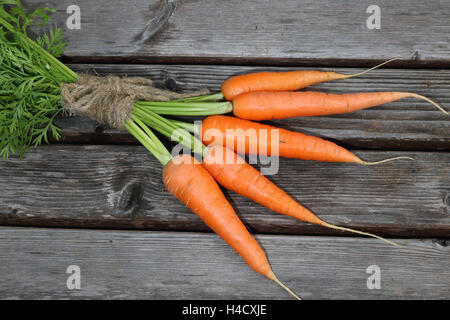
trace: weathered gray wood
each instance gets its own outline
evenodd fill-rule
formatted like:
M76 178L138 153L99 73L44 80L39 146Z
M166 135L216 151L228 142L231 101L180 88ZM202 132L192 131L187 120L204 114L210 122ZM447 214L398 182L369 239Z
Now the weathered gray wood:
M161 181L162 166L141 146L78 146L55 145L41 147L27 154L22 160L12 158L0 162L0 224L32 226L60 226L99 228L130 228L160 230L186 230L205 231L209 229L193 213L166 191ZM393 236L405 236L448 237L450 233L450 153L396 152L361 152L356 153L365 160L377 160L402 155L413 156L417 161L402 160L370 167L353 164L321 163L289 159L280 159L278 174L268 177L300 202L324 219L332 223L362 229ZM295 219L277 214L232 192L225 192L239 215L251 230L260 233L314 233L331 234L330 230L306 224Z
M277 126L333 140L347 147L365 149L428 150L450 150L450 117L443 114L426 102L412 99L406 99L381 106L344 115L287 119L270 122ZM214 92L218 91L223 80L232 75L264 70L289 70L290 68L230 66L167 65L112 65L88 64L86 65L69 65L78 72L96 72L100 74L133 75L151 78L161 87L182 91L191 90L207 87ZM428 96L450 109L450 71L446 70L380 69L358 78L321 84L312 86L310 90L339 93L382 91L411 91ZM57 123L64 129L62 142L91 143L129 143L135 141L129 134L108 129L104 130L102 126L98 127L96 123L85 118L63 118ZM362 69L322 69L350 73L358 72Z
M44 229L0 227L0 299L64 299L69 298L88 299L292 299L285 291L272 282L250 269L237 254L214 234L186 233ZM304 299L450 299L450 250L446 242L429 240L397 240L405 246L398 249L369 239L334 237L313 237L258 235L257 239L265 249L273 269L281 280ZM67 277L66 270L69 265L78 265L81 270L81 290L68 290L66 284ZM367 278L371 275L365 270L372 265L377 265L381 272L381 289L367 289Z
M98 60L111 57L117 60L154 61L196 61L220 63L226 62L281 63L345 64L354 63L364 65L398 56L416 65L423 63L429 65L449 65L450 48L447 42L450 34L449 3L444 0L421 1L401 0L397 1L381 0L376 3L381 9L381 30L369 30L365 24L369 15L365 12L372 2L350 1L309 0L300 2L295 0L273 1L258 0L246 1L203 0L199 1L174 1L176 9L166 25L150 39L142 41L141 37L148 23L161 8L162 1L156 0L149 1L139 0L123 1L100 0L94 1L80 0L75 3L81 7L81 30L68 30L66 26L66 8L75 2L68 0L46 1L44 3L59 10L52 18L57 25L63 26L68 41L67 56L80 60ZM43 2L39 0L27 0L26 8L42 7Z

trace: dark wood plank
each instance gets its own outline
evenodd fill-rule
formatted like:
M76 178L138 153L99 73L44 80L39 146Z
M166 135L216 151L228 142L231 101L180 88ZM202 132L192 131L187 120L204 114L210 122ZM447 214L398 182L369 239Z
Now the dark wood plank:
M227 1L216 0L186 1L173 1L176 7L167 24L155 35L148 39L142 37L146 32L148 23L160 10L163 2L158 0L146 1L140 0L122 1L100 0L94 1L80 0L76 3L81 9L81 30L66 30L66 20L69 16L65 9L74 3L69 0L57 0L44 3L58 10L53 16L53 22L64 27L68 43L67 56L73 59L97 61L107 59L119 61L183 62L246 63L292 64L309 63L327 65L365 65L397 56L401 57L410 65L450 65L448 39L450 34L449 3L444 0L434 0L425 2L418 0L401 0L397 1L381 0L376 3L381 9L381 30L369 30L366 25L368 6L374 3L354 0L343 3L325 0L310 0L299 2L294 0L274 1L255 0L242 2L237 0ZM39 0L26 0L26 8L42 7L43 2Z
M210 231L193 213L166 191L161 181L162 167L142 146L110 146L92 145L82 146L54 145L41 147L27 154L22 160L13 158L0 162L0 224L6 225L75 227L88 228L134 228L138 229ZM361 151L355 153L368 161L403 155L413 156L417 161L402 160L370 167L351 164L310 162L292 159L280 159L278 174L268 177L300 202L324 219L335 224L371 231L390 236L401 236L448 237L450 233L450 153L387 152ZM226 194L239 215L252 231L259 233L280 233L333 234L331 230L306 224L295 219L277 214L227 190Z
M332 140L344 146L357 149L424 150L450 150L450 117L443 114L426 102L410 99L406 99L381 106L344 115L287 119L270 122L274 125ZM70 65L78 72L96 72L100 74L133 75L152 78L158 86L180 91L193 90L206 87L214 92L218 91L223 80L232 75L264 70L282 71L290 68L230 66L166 65L110 65L88 64L86 65ZM411 91L428 96L450 109L450 70L380 69L358 78L338 81L313 86L309 89L333 93L343 93L381 91ZM59 124L64 130L62 142L73 143L128 143L136 141L128 134L104 128L85 118L64 118L59 120ZM322 69L326 70L337 70L344 73L354 73L362 69Z
M249 268L236 253L214 234L186 233L43 229L1 227L0 232L0 258L1 264L0 299L65 299L69 298L86 299L292 299L285 291ZM353 238L258 235L257 239L265 249L274 271L284 283L305 299L450 299L450 250L446 243L429 240L398 240L405 246L401 248L387 246L374 240ZM81 290L68 290L66 284L67 277L66 270L69 265L78 265L81 270ZM380 269L381 289L367 289L367 278L371 275L365 270L372 265L377 265Z

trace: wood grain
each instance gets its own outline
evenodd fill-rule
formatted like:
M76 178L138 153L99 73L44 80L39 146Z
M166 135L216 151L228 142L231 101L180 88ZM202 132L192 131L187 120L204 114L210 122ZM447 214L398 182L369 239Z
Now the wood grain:
M170 230L209 231L207 227L188 209L165 190L161 181L162 167L142 146L74 145L54 145L41 147L29 153L22 159L11 158L0 162L0 225L11 225L98 228L129 228L159 230ZM358 151L357 155L369 161L404 155L413 156L415 161L403 160L370 167L353 164L311 162L292 159L280 159L278 173L268 177L301 203L327 221L340 225L367 230L390 236L423 237L448 237L450 233L450 153L390 152ZM239 215L251 230L258 233L333 234L331 230L307 224L273 212L231 192L225 191L227 196Z
M195 233L151 232L10 228L0 227L0 299L216 299L292 299L283 289L250 269L237 254L216 235ZM387 246L374 240L336 237L315 237L258 235L257 239L264 248L279 279L305 299L450 299L450 250L446 242L427 240L398 240L405 246L401 248ZM78 265L81 270L81 290L68 290L66 284L67 277L66 270L69 265ZM381 289L368 289L366 284L369 275L366 270L370 265L377 265L381 272Z
M397 1L381 0L376 3L381 9L381 30L368 30L366 23L369 14L365 12L372 2L354 0L343 2L323 0L307 0L300 2L293 0L274 1L256 0L242 2L237 0L225 1L218 0L174 1L176 8L166 25L154 36L143 41L142 36L151 20L155 18L164 2L157 0L148 1L138 0L123 1L115 0L79 0L76 4L81 8L81 29L68 30L66 26L67 15L66 8L74 2L68 0L44 1L49 6L58 10L52 17L53 23L63 27L68 43L66 56L79 61L97 61L108 60L142 62L261 63L269 64L358 65L366 65L398 56L405 60L403 65L448 66L450 50L448 39L450 34L449 1L435 0L425 2L418 0L401 0ZM26 9L41 7L44 3L40 0L26 0Z
M85 118L60 116L58 123L64 130L60 143L34 149L22 159L0 160L0 226L0 245L0 299L290 299L283 290L254 272L192 213L165 190L161 183L161 165L128 134L105 127ZM281 71L308 66L315 68L334 66L333 72L353 73L395 56L402 59L362 77L312 86L311 90L339 93L369 91L410 91L428 96L450 109L449 3L443 0L421 1L417 0L377 1L382 11L381 30L368 30L366 24L368 3L359 1L331 2L326 0L242 1L175 0L164 10L165 1L78 0L76 4L81 7L81 30L68 30L66 8L74 3L68 0L52 1L24 0L26 10L46 6L57 8L51 24L63 27L68 45L64 60L76 71L151 77L158 86L178 91L193 90L204 87L217 92L222 81L232 75L265 70ZM280 159L278 175L268 177L307 207L329 222L397 238L404 248L395 248L373 239L356 237L310 225L274 213L231 192L224 191L240 217L263 246L278 277L305 299L450 299L449 248L450 220L450 119L423 102L409 99L345 115L293 119L268 122L281 127L326 138L357 151L357 155L368 161L403 155L413 156L415 161L399 161L374 167ZM82 272L82 290L69 290L66 286L68 265L80 265ZM381 290L367 290L367 269L371 264L381 267ZM162 25L165 18L161 13L170 9L174 13L157 33L151 26ZM68 229L63 228L136 229L127 231ZM43 30L33 26L32 35ZM433 70L410 68L441 68Z
M426 102L413 99L406 99L369 109L343 115L287 119L269 122L277 126L329 139L349 148L360 149L422 150L443 150L450 151L450 117L443 114ZM104 75L110 74L143 76L153 79L158 86L180 91L194 90L206 87L214 92L218 91L223 80L233 75L264 70L280 71L292 69L287 68L236 66L162 65L116 65L84 64L82 65L69 65L78 72L93 72ZM428 96L449 109L450 105L450 70L380 69L360 77L343 81L338 81L312 86L309 90L337 93L369 92L378 91L410 91ZM135 141L129 134L105 128L85 118L66 118L58 119L58 124L64 129L62 142L71 143L131 143ZM361 69L336 68L323 70L333 70L344 73L352 73L361 71Z

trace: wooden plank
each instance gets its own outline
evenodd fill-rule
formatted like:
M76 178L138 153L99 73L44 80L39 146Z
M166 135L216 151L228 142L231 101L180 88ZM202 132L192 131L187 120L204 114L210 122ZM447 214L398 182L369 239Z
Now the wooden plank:
M285 291L249 268L238 255L217 236L212 234L189 233L45 229L1 227L0 232L0 299L65 299L69 298L86 299L292 299ZM257 238L267 253L274 271L284 283L305 299L450 299L450 249L446 243L432 240L398 240L405 246L401 248L387 246L374 240L353 238L258 235ZM80 266L81 290L69 290L66 285L67 277L66 270L69 265ZM381 289L368 290L367 285L367 268L374 265L380 268Z
M166 191L161 181L162 167L142 146L74 145L54 145L41 147L29 153L22 159L11 158L0 162L0 224L6 225L75 227L88 228L130 228L160 230L180 230L209 231L207 227L188 209ZM383 235L396 236L448 237L450 233L450 153L390 152L358 151L357 155L369 161L404 155L415 157L416 161L402 160L377 166L365 166L337 163L322 163L280 158L278 174L268 177L296 199L324 219L335 224L376 232ZM226 194L239 215L252 231L259 233L280 233L333 234L331 230L306 224L295 219L277 214L227 190Z
M367 19L371 15L365 12L372 2L354 0L343 3L325 0L305 0L300 3L294 0L275 1L255 0L242 2L237 0L227 1L214 0L188 1L174 1L176 8L165 26L151 38L141 38L143 34L150 34L147 29L149 23L161 9L163 2L157 0L147 1L139 0L123 1L99 0L95 1L79 0L76 4L81 8L81 29L68 30L65 23L69 16L65 9L74 2L69 0L58 0L45 3L58 10L52 17L54 23L63 27L68 41L67 56L80 61L97 61L108 59L119 61L184 62L298 64L347 65L352 64L365 65L397 56L402 57L409 65L448 66L450 49L448 39L450 34L449 3L444 0L434 0L425 2L418 0L401 0L397 1L381 0L376 3L381 8L381 30L371 30L367 29ZM43 6L41 0L26 0L26 7L30 9Z
M360 149L421 150L450 150L450 118L442 113L426 102L410 99L406 99L381 106L344 115L287 119L269 122L277 126L329 139L349 148ZM158 86L180 91L193 90L206 87L214 92L218 91L223 80L233 75L263 70L282 71L291 68L231 66L165 65L114 65L87 64L83 65L69 65L78 72L95 72L104 75L110 74L119 75L133 75L153 78ZM332 93L342 93L384 91L410 91L428 96L445 106L450 108L450 70L380 69L358 78L315 85L308 89ZM135 141L129 134L104 128L85 118L62 118L58 123L64 130L62 142L73 143L131 143ZM322 69L350 73L358 72L362 69Z

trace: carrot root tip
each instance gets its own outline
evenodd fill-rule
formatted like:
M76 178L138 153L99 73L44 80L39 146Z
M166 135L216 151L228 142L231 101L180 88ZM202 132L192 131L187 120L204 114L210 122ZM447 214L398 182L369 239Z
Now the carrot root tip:
M397 247L402 247L401 245L389 240L371 233L369 233L353 229L342 227L334 225L325 222L321 225L323 226L334 229L344 231L350 232L375 238L380 240Z
M415 161L415 159L410 157L404 156L398 156L400 157L396 157L382 160L378 161L370 162L361 160L361 162L360 163L364 165L376 165L392 161L397 160L403 159L407 159L410 160Z
M430 99L424 96L418 94L412 93L408 93L408 96L414 98L420 99L428 102L444 113L444 114L449 115L449 112L442 107L437 103Z
M346 75L345 78L346 79L363 75L382 66L396 60L402 59L400 57L396 57L391 59L390 59L379 64L375 66L361 72L353 74Z
M273 277L275 278L271 279L285 290L291 295L297 299L298 300L303 300L298 296L290 289L280 281L278 280L276 276Z

